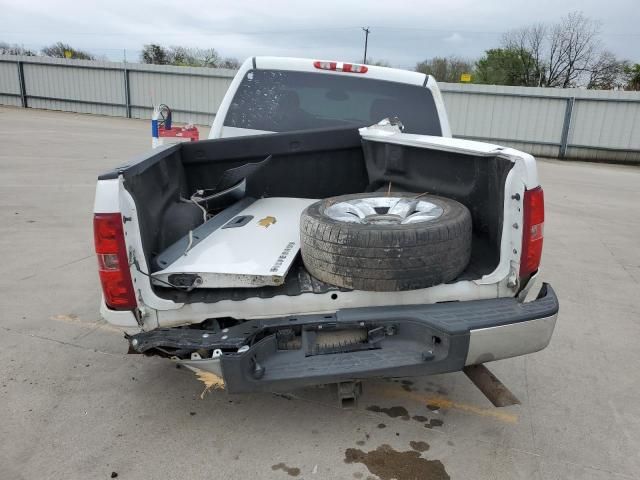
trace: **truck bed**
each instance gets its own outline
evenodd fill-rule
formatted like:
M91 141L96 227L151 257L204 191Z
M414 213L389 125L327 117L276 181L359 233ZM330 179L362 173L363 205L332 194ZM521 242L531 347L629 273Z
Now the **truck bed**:
M100 178L115 178L122 173L125 188L135 202L146 263L152 273L159 270L156 258L171 245L202 223L202 211L195 206L180 200L190 196L196 189L209 188L229 169L264 159L268 154L274 157L259 175L246 179L246 195L256 198L274 197L318 198L390 188L394 191L427 192L452 198L466 205L471 212L473 221L472 257L468 267L456 281L478 279L494 270L499 262L505 180L514 163L498 156L478 156L438 150L431 151L399 145L369 144L361 139L358 131L351 128L334 129L209 140L177 145L154 153L149 157L129 167L124 167ZM307 293L324 293L337 289L309 276L298 257L282 285L256 288L216 288L187 291L154 285L153 289L159 297L181 303L214 303L224 300L243 300L254 297L270 298L282 295L295 296ZM390 155L396 159L392 169L380 168L380 161Z

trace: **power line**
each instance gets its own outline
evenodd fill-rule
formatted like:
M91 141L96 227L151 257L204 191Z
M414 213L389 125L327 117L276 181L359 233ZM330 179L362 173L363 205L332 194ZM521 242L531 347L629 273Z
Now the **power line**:
M365 40L364 51L363 64L366 64L367 62L367 54L368 38L370 31L369 27L362 27L362 29L365 33Z
M457 28L444 29L419 27L403 26L390 26L374 25L373 28L384 30L400 30L419 31L428 32L451 33L478 34L501 35L508 32L508 30L497 31L485 30L468 30ZM608 36L631 37L640 36L640 32L600 32L599 35L604 36Z
M293 29L265 30L253 30L245 31L237 30L225 32L201 32L163 31L163 35L168 36L193 36L194 33L200 33L203 35L211 36L264 35L282 35L298 33L321 32L362 29L366 31L364 27L354 26L336 26L328 27L320 27ZM381 30L396 30L411 31L429 33L452 33L485 35L502 35L507 31L485 30L470 30L458 28L438 28L424 27L373 25L366 28L368 30L375 28ZM139 32L77 32L65 31L63 32L47 32L51 35L107 36L145 36L152 35L151 33ZM640 36L640 32L601 32L601 36L635 37ZM1 35L28 35L41 34L41 31L5 31Z

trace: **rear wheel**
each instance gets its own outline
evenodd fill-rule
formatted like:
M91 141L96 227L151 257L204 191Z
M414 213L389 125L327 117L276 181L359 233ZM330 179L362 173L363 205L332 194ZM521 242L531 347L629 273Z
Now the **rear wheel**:
M457 201L433 195L419 195L412 193L392 193L388 196L378 192L334 197L311 204L301 215L301 252L305 266L311 275L325 282L344 288L373 291L397 291L424 288L453 280L465 269L470 257L472 224L469 210Z

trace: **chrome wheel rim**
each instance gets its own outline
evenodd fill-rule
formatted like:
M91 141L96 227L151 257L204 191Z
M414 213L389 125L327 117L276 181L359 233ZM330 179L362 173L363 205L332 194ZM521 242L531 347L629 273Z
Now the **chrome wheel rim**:
M427 222L438 219L443 213L443 209L434 203L415 197L380 196L376 197L359 198L342 201L332 204L325 209L325 215L334 220L347 223L389 225L402 225Z

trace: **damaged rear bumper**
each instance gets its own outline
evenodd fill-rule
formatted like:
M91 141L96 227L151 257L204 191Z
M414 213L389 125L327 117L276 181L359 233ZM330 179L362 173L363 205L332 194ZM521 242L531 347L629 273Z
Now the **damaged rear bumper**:
M163 354L186 366L214 373L223 379L227 390L231 393L288 390L308 385L323 384L380 377L421 376L462 370L466 366L535 352L547 347L554 329L559 306L555 291L544 283L536 299L527 303L508 298L427 305L363 308L342 310L330 315L310 315L248 321L219 331L185 328L158 329L128 336L131 353ZM329 345L326 338L334 339Z

